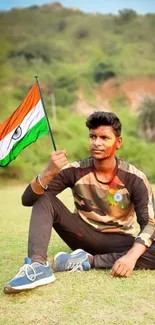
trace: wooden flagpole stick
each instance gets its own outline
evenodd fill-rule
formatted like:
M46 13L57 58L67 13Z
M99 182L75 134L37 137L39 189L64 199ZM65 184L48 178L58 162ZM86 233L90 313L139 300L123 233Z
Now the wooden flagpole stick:
M44 102L43 100L41 91L40 86L38 80L38 76L33 77L36 79L36 83L37 83L41 99L45 115L49 130L50 135L55 152L57 149L56 150L56 145L54 139L51 127L49 121L47 113L45 107Z

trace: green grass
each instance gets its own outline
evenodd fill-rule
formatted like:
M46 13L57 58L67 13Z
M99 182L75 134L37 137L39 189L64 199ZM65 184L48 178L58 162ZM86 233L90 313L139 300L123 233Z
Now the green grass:
M27 249L27 237L30 213L30 208L25 208L21 206L20 199L24 187L20 185L3 188L1 188L0 193L1 198L0 213L0 315L0 324L7 325L26 325L30 324L53 325L57 324L62 325L88 325L93 324L98 325L109 324L107 325L120 324L130 325L137 324L141 325L146 324L151 325L155 324L154 302L155 280L155 271L134 271L132 277L127 279L112 278L109 271L103 271L91 270L90 272L66 273L57 273L55 282L45 287L41 287L26 293L21 293L17 295L5 295L2 290L4 285L10 278L14 276L23 262ZM52 261L53 256L61 250L71 251L54 232L49 246L49 260ZM66 191L61 195L61 199L72 209L72 201L70 192Z

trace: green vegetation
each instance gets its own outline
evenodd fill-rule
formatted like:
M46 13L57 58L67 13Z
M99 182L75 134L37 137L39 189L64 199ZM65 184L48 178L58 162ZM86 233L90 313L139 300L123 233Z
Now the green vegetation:
M145 172L151 182L155 182L155 171L154 166L155 166L154 143L147 142L139 137L137 134L137 119L135 114L131 112L128 108L124 106L119 108L113 104L113 110L121 120L123 125L123 132L122 134L124 142L122 148L117 152L117 156L128 161ZM69 161L79 160L84 158L89 155L88 146L88 130L85 126L86 117L78 116L72 113L67 109L59 107L57 109L57 123L51 117L50 122L56 143L57 149L66 149ZM29 181L43 168L47 162L51 151L53 151L52 143L49 135L42 137L36 142L22 151L18 157L7 167L0 169L0 176L5 179L10 178Z
M0 49L0 84L1 88L0 97L0 121L5 120L19 105L33 83L35 75L39 75L39 79L45 103L56 142L57 147L67 149L69 161L83 158L89 154L87 146L88 133L85 127L85 118L76 114L74 108L80 90L89 103L93 103L95 92L99 85L111 77L117 77L126 78L132 76L142 76L146 75L154 77L155 65L154 54L155 42L154 38L155 28L155 14L138 15L135 11L128 9L121 10L118 15L88 14L78 11L64 8L58 3L44 5L40 7L36 6L20 9L14 9L8 12L0 12L0 40L2 45ZM153 183L155 180L155 160L153 152L153 144L147 143L138 137L136 115L132 114L121 96L111 103L111 109L118 113L123 123L124 146L118 154L144 171ZM52 148L49 136L45 136L23 151L8 167L0 169L0 177L5 179L14 178L22 181L31 179L45 164ZM52 94L55 95L57 110L57 123L52 116Z
M137 123L138 129L138 133L141 137L151 141L155 141L155 97L151 96L149 97L145 97L139 107L139 114Z
M153 287L154 283L155 271L144 270L138 271L134 271L132 277L127 279L115 278L111 278L110 271L94 270L87 272L68 273L66 272L56 274L56 281L52 284L35 289L26 293L21 293L17 295L5 295L2 290L4 284L16 274L18 270L22 265L27 249L27 236L30 212L31 209L22 207L20 203L20 197L24 189L23 186L9 187L0 189L1 202L0 209L1 239L0 244L1 259L0 260L0 325L24 325L33 324L54 325L58 324L67 325L79 325L83 324L88 325L92 324L99 325L107 324L108 325L131 325L135 324L140 325L155 325L154 300L154 292ZM70 249L62 241L55 232L53 233L48 252L49 261L52 261L54 255L60 251L70 252ZM72 209L72 202L70 192L64 191L60 197L68 207Z

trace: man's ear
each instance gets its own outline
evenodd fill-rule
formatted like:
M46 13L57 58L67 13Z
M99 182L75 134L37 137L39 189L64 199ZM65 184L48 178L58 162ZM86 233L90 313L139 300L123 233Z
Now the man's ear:
M116 150L118 150L122 145L123 141L121 137L118 137L116 140Z

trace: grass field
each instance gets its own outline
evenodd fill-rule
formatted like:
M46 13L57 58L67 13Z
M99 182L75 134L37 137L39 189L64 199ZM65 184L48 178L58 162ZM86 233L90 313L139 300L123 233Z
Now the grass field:
M154 294L155 296L155 271L134 271L132 277L127 279L111 278L110 271L102 271L92 270L89 272L65 273L57 273L55 282L47 286L41 287L26 293L21 293L17 295L5 295L2 290L5 283L16 274L19 268L22 264L27 251L27 238L30 212L30 208L25 208L21 206L20 199L24 187L19 185L4 188L2 187L0 191L1 200L0 209L0 324L7 325L26 325L30 324L49 325L53 325L57 324L62 325L98 325L109 324L107 325L119 324L132 325L136 324L155 325ZM52 257L61 250L70 251L69 249L55 233L53 233L49 247L49 260L52 261ZM65 192L60 196L71 209L72 207L71 192Z

